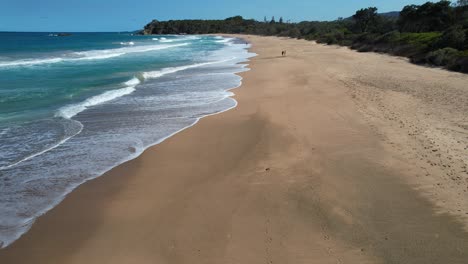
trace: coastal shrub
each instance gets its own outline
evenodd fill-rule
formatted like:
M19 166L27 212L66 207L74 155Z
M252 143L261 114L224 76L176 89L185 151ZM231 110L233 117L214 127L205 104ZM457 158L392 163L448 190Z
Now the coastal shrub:
M380 45L379 47L378 43L380 36L379 34L367 33L365 34L360 34L355 36L353 40L353 45L352 43L351 48L356 50L360 52L381 51L387 50L386 49L385 45Z
M343 31L334 31L317 37L317 42L321 43L325 43L329 45L338 44L342 45L341 44L344 39L345 41L345 35Z
M450 70L459 72L468 73L468 57L462 57L460 58L459 58L450 65L447 65L446 68Z
M396 31L391 31L387 33L379 36L375 39L374 46L374 51L380 52L384 52L393 53L393 49L397 46L401 36L400 37L400 32Z
M336 39L340 44L342 40L343 41L345 37L345 33L342 31L337 31L333 33L335 39Z
M441 37L442 33L440 32L423 32L421 33L402 33L400 38L400 42L402 43L416 45L423 46L423 45L427 46L435 42Z
M467 24L467 29L465 31L465 38L464 45L463 49L466 50L468 50L468 26Z
M401 36L400 32L395 30L384 34L380 36L376 39L376 43L385 43L394 44L398 42L400 40Z
M349 39L343 39L340 43L340 45L347 46L349 47L352 46L353 42L353 40Z
M299 29L295 28L292 29L288 31L288 36L292 38L299 38L301 35L301 31L300 33Z
M425 57L427 53L438 48L435 45L443 33L437 32L424 32L422 33L401 33L400 38L393 49L393 53L400 56L404 56L409 57L412 62L417 63L425 63Z
M359 46L355 49L359 52L370 52L374 50L373 46L372 45L364 44Z
M304 35L304 39L311 41L312 40L316 40L317 38L318 37L314 34L309 34L305 36Z
M373 50L368 47L374 45L378 36L377 34L367 33L363 33L365 34L358 34L354 35L352 48L361 51L368 51Z
M337 44L338 42L338 41L334 35L335 34L327 34L325 38L325 40L326 44L330 45Z
M399 56L403 56L408 57L415 56L413 55L420 53L424 53L420 50L423 48L408 44L399 44L392 49L392 54Z
M447 47L449 48L445 48L434 51L429 53L426 57L427 62L433 64L437 66L449 66L449 67L457 60L459 52L458 50L451 48Z
M464 29L460 26L455 26L457 27L452 27L444 31L437 44L440 48L450 47L451 48L460 49L460 50L464 48L464 45L467 37Z
M459 51L458 55L461 57L468 57L468 49L467 49L463 51Z

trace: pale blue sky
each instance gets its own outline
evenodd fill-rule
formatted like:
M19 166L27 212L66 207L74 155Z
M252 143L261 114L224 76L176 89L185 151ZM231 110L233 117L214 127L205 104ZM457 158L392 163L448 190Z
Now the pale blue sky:
M338 17L347 17L351 15L358 9L365 7L374 6L378 7L380 12L396 11L401 10L403 6L410 4L420 4L426 2L425 0L329 0L322 1L314 0L228 0L142 0L0 0L0 31L123 31L140 29L147 23L153 19L163 20L174 19L222 19L235 15L262 20L264 16L270 17L274 16L278 18L282 16L285 20L290 19L295 22L305 20L332 20Z

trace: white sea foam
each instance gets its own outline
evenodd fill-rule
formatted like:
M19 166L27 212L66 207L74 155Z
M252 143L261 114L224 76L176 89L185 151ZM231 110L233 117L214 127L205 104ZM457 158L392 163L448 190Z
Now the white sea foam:
M59 141L55 144L38 152L32 154L18 161L8 165L0 167L0 170L3 170L11 168L21 163L26 161L43 154L63 144L73 137L82 132L83 126L80 122L76 121L79 126L79 129L74 133L66 137Z
M88 52L85 56L78 58L76 58L69 61L74 61L93 60L99 60L112 58L121 56L127 54L123 52L104 53L106 52Z
M226 43L234 39L232 38L226 38L220 37L223 39L217 40L214 42L222 43Z
M166 49L184 46L189 45L189 43L181 43L183 44L163 45L147 45L130 47L126 47L114 49L100 50L93 50L81 52L74 52L72 55L80 57L73 59L72 60L80 59L78 60L87 59L102 59L120 56L131 53L139 53L153 51Z
M92 106L104 103L126 95L130 94L135 91L136 86L141 83L140 79L135 77L130 80L124 83L125 87L120 89L108 91L96 96L91 97L80 103L75 104L66 106L60 109L55 115L58 116L69 119L81 112ZM145 72L141 74L144 79L151 79L158 78L167 74L175 73L181 71L193 68L224 62L235 59L235 56L233 58L225 60L208 62L189 65L182 66L178 67L173 67L165 68L157 71Z
M29 66L43 64L50 64L62 62L72 61L95 60L99 60L112 58L132 53L139 53L166 49L179 47L189 45L189 43L179 43L181 44L163 45L149 45L135 46L125 47L113 49L97 50L93 50L80 52L74 52L65 56L56 58L33 59L29 60L18 60L12 61L0 62L0 67L8 67Z
M7 127L7 128L1 130L0 135L1 136L7 133L7 132L11 129Z
M127 86L135 86L141 83L141 81L137 78L135 77L124 83Z
M126 87L114 90L104 92L104 93L91 97L80 103L69 105L61 108L56 114L57 117L61 117L69 119L90 107L104 103L126 95L130 94L135 91L135 87L140 84L140 80L135 77L130 80L124 83Z
M157 41L159 39L157 38L152 38L152 40Z
M175 73L181 71L189 69L213 64L221 63L235 59L235 57L232 58L224 60L216 61L201 63L176 67L170 67L155 71L145 72L142 74L143 78L147 79L151 79L158 78L167 74Z
M168 39L164 38L164 37L160 39L160 42L166 43L177 42L185 41L196 40L200 39L200 37L194 36L190 36L188 37L178 37L170 39Z
M107 91L101 94L91 97L80 103L69 105L62 108L56 113L56 117L57 116L69 119L90 107L107 102L126 95L130 94L135 91L137 85L141 83L140 79L135 77L123 84L127 87L115 90ZM145 72L141 74L144 79L151 79L158 78L167 74L173 73L193 68L224 62L235 59L235 57L225 60L209 62L195 64L177 67L173 67L165 68L157 71Z
M135 43L131 41L129 42L120 42L121 45L127 46L131 46L135 45Z
M9 61L5 62L0 62L0 67L6 67L23 66L27 66L41 64L55 63L62 62L63 60L63 58L48 58L44 59L24 60Z

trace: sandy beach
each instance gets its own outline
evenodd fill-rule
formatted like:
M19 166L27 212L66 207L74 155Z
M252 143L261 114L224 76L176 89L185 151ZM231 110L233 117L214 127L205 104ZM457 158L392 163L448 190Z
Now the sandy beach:
M49 264L158 263L233 263L322 263L422 263L468 263L468 75L414 65L404 59L373 53L360 53L341 47L320 45L309 41L271 37L240 36L252 44L252 52L259 54L249 62L250 71L242 73L243 85L234 91L238 106L230 111L204 118L196 125L147 150L141 156L114 169L97 179L83 184L55 208L40 218L26 234L10 246L0 251L0 264L45 263ZM281 50L287 50L287 57L281 57Z

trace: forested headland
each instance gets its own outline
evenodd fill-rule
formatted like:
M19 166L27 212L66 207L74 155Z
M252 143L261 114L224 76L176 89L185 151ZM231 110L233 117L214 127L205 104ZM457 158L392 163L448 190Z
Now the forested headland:
M305 21L297 23L290 23L281 18L277 20L273 17L262 21L258 21L237 16L221 20L178 20L162 21L154 20L145 26L140 34L212 34L216 33L247 34L270 36L280 36L310 40L314 40L319 43L343 45L362 52L380 52L407 57L414 63L434 65L446 68L450 70L468 73L468 0L459 0L454 4L449 1L444 0L437 2L430 2L420 5L406 5L400 12L394 12L379 14L377 8L371 7L358 10L351 18L339 18L334 21Z

